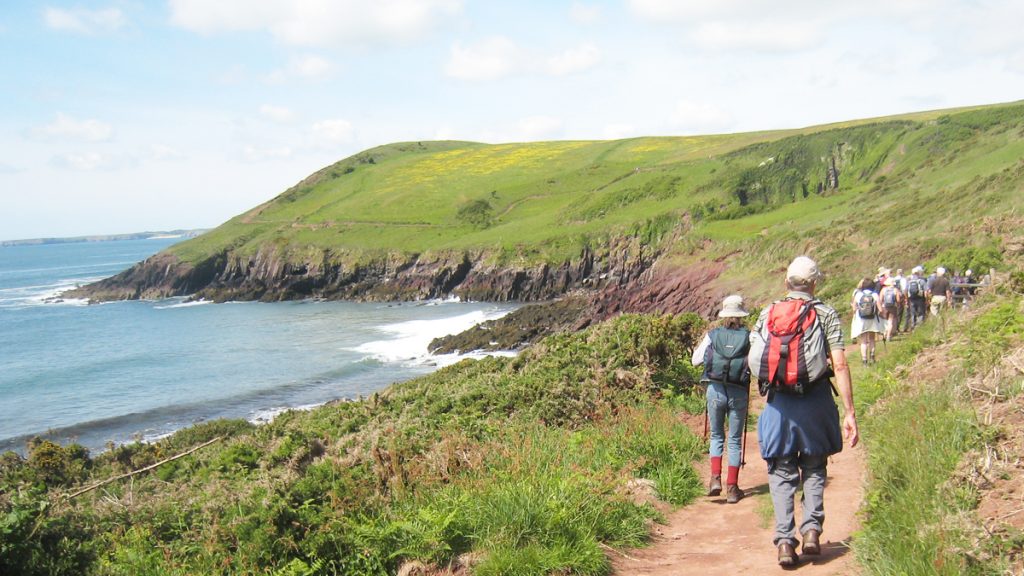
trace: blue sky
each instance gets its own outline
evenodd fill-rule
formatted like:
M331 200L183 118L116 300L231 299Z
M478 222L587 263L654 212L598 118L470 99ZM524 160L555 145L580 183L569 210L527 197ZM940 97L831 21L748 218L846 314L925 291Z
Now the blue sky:
M1014 0L860 0L573 1L375 0L113 0L102 2L4 2L0 14L0 240L214 226L274 196L317 169L363 149L395 141L451 139L497 142L715 133L794 127L921 110L1024 99L1024 3Z

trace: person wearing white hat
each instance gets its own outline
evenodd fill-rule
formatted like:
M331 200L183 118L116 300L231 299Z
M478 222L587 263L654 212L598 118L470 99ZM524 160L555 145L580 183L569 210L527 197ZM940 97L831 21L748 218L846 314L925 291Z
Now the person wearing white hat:
M908 279L905 292L908 303L905 319L904 331L907 332L915 328L924 321L926 310L926 296L927 288L925 280L922 276L924 269L920 265L913 268L911 277Z
M952 295L951 284L946 274L946 269L939 266L936 270L936 275L927 291L927 297L930 304L930 313L934 316L938 316L952 300Z
M824 521L824 495L828 457L842 450L844 432L852 448L859 438L854 406L850 371L846 361L841 321L837 311L816 299L814 293L824 276L812 259L800 255L787 268L785 299L764 307L751 332L751 351L748 358L752 373L758 377L760 390L767 395L767 403L758 420L758 434L761 456L767 463L775 520L774 544L777 548L779 565L793 567L798 561L794 513L796 491L801 487L803 520L799 527L805 556L821 554L819 539ZM832 392L832 375L846 414L841 421Z
M736 503L745 495L738 485L739 470L743 463L743 441L749 401L750 372L746 360L749 347L749 330L745 327L743 319L749 315L744 308L742 296L730 295L724 299L718 317L723 319L722 325L711 330L694 351L692 361L695 366L704 366L701 382L707 385L706 398L706 422L710 430L709 453L711 473L707 496L719 496L722 490L722 464L724 448L726 443L725 422L728 415L728 459L727 478L725 486L727 503Z

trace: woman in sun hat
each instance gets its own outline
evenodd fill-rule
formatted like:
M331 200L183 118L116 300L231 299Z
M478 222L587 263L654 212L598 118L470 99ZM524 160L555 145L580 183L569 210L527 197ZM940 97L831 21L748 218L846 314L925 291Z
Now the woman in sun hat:
M706 399L707 415L710 431L709 453L711 470L711 478L708 489L708 496L718 496L722 490L721 478L723 453L726 442L725 421L728 415L728 464L725 488L728 503L736 503L745 495L738 485L738 475L742 462L743 432L745 428L749 398L750 373L746 358L749 350L749 332L743 320L749 313L744 309L742 295L732 295L724 298L718 317L722 319L720 325L709 332L694 351L692 361L695 366L704 366L701 382L707 385Z

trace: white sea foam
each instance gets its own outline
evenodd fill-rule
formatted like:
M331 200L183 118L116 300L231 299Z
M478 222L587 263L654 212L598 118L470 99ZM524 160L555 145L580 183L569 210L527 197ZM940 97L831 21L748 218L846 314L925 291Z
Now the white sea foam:
M428 347L431 341L436 338L465 331L480 323L502 317L510 311L504 310L476 311L452 317L433 320L415 320L380 326L379 329L394 336L386 339L368 342L353 349L354 351L370 355L379 360L387 362L402 362L418 364L429 363L439 363L440 356L429 355Z
M81 306L88 304L88 299L63 298L62 294L80 285L101 279L101 276L96 278L82 278L62 279L50 284L23 286L12 288L0 289L0 307L7 308L14 308L57 304Z
M519 354L515 351L485 351L479 350L466 353L433 355L429 357L429 361L433 363L439 368L449 366L467 358L480 359L491 356L500 357L514 357Z
M154 309L159 310L183 308L198 306L214 303L212 301L201 299L200 300L180 302L173 304L158 306L154 306Z
M256 410L252 412L248 420L251 424L259 425L271 423L276 417L288 411L309 411L323 405L324 403L311 404L287 407L280 407Z

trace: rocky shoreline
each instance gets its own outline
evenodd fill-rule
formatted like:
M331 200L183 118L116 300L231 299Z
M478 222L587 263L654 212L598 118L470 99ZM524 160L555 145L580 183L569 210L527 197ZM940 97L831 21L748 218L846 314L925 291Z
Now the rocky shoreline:
M660 253L633 237L615 239L598 250L584 248L578 256L556 265L502 266L487 252L398 255L393 253L351 265L325 252L314 258L292 259L271 248L246 257L228 252L211 256L195 265L184 261L170 251L162 252L113 277L63 293L63 298L82 298L94 302L131 299L155 299L185 296L214 301L277 301L307 299L370 301L413 301L457 297L467 301L522 302L529 304L499 320L487 322L464 333L435 340L430 347L433 353L482 350L514 350L556 332L579 330L621 313L710 313L720 296L709 285L725 268L720 262L683 269L660 265Z

